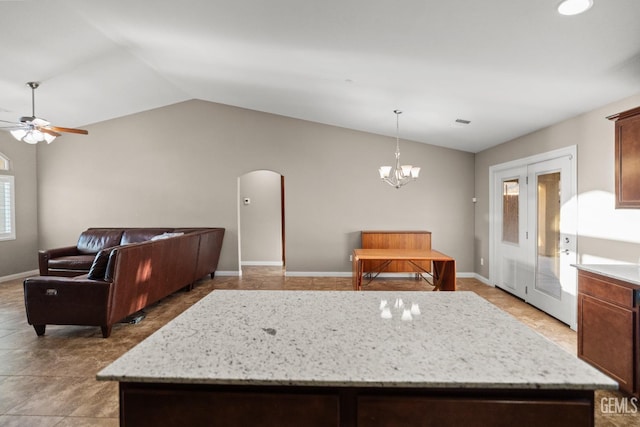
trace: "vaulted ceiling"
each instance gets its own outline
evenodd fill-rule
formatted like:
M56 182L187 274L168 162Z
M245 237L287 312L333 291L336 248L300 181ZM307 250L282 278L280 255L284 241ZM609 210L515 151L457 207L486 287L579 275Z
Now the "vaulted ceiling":
M57 125L78 127L190 99L199 99L385 135L395 135L395 108L401 109L400 130L401 138L475 152L640 92L640 0L594 0L594 7L580 16L560 16L555 9L560 0L169 0L0 0L0 119L13 120L31 113L31 96L26 81L42 82L36 93L36 114ZM456 124L456 119L469 120L469 125Z

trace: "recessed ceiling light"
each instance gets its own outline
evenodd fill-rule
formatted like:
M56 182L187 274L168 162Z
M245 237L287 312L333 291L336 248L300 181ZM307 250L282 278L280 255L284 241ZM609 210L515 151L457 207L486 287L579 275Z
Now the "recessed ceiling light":
M558 12L563 15L576 15L584 12L590 9L593 5L593 0L563 0L558 6Z

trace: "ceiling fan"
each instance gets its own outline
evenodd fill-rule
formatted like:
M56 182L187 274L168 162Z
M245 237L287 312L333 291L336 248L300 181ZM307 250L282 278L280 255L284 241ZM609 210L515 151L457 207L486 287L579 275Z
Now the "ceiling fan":
M38 142L45 141L50 144L56 137L61 136L61 132L73 133L87 135L88 131L80 129L60 127L51 125L50 122L35 116L35 91L39 86L40 82L27 82L26 84L32 89L32 115L20 117L19 122L13 122L2 120L0 122L8 124L0 127L2 129L8 130L15 138L30 144L37 144Z

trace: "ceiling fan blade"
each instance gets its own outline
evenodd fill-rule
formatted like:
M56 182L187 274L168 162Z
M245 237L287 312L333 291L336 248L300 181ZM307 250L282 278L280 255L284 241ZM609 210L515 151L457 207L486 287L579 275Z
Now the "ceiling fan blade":
M18 125L1 125L0 123L0 129L8 131L18 130L22 129L23 130L29 129L27 127Z
M15 126L24 126L24 124L13 121L1 120L0 118L0 122L5 123L11 124Z
M24 123L20 123L12 121L0 120L0 129L10 131L22 129L28 129L29 127L28 125Z
M88 131L86 130L71 128L60 127L56 126L51 126L51 125L46 128L56 132L64 132L80 134L87 135Z
M61 136L61 134L53 130L48 127L38 126L35 127L35 128L40 131L44 133L46 133L55 137L57 137Z

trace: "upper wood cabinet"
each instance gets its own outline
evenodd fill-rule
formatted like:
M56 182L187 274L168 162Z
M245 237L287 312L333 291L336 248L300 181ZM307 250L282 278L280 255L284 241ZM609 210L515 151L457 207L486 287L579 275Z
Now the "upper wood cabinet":
M615 121L615 182L616 208L640 208L640 106L636 108L607 117L610 120Z

